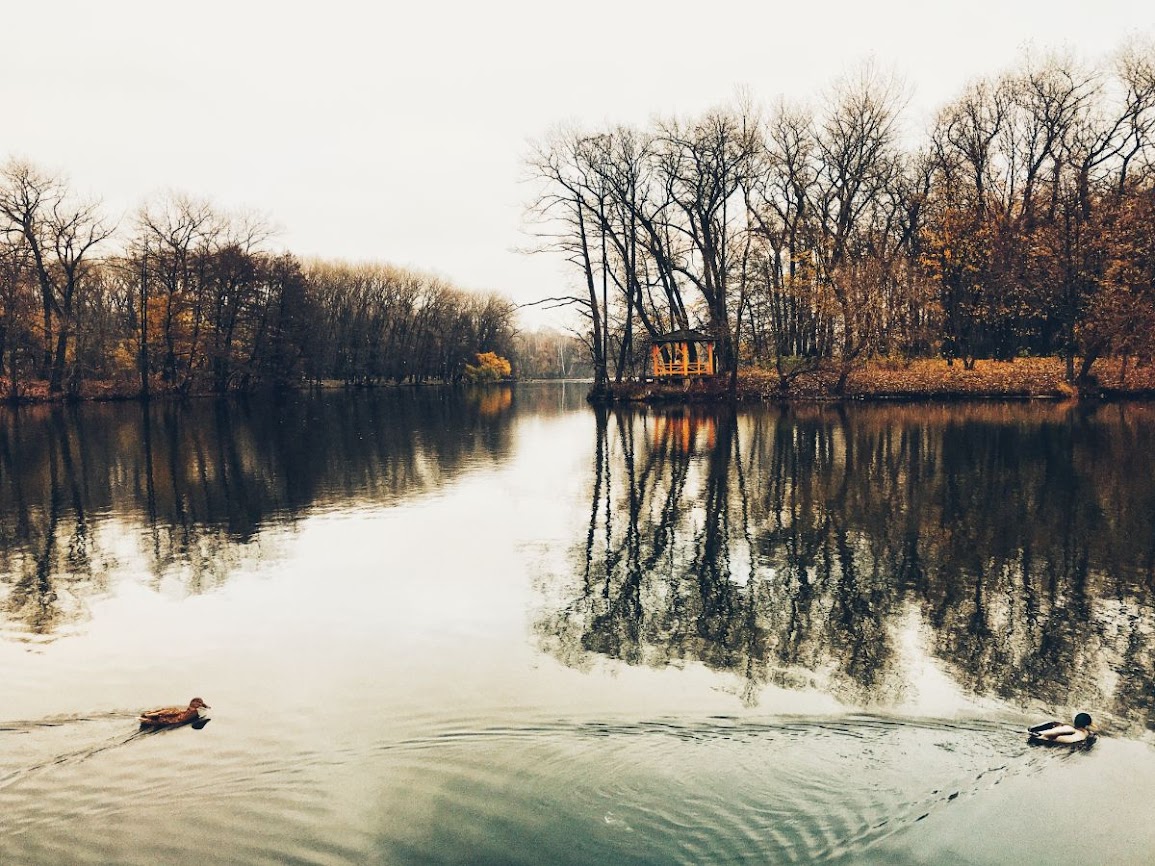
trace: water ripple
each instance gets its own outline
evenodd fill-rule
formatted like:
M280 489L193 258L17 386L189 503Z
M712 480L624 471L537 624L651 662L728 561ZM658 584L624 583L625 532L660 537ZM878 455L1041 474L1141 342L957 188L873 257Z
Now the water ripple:
M112 713L3 724L4 736L72 728L100 734L85 745L13 767L0 766L1 861L50 862L77 825L140 826L140 812L160 816L191 844L198 828L229 848L234 862L346 862L377 858L392 862L818 863L847 861L959 798L972 797L1010 773L1032 772L1041 759L1025 747L1017 725L995 721L950 721L856 716L818 719L750 720L716 717L697 722L541 719L525 724L481 724L475 719L408 719L409 735L335 740L323 749L275 738L206 749L202 736L161 738L126 730L123 714ZM164 862L172 838L142 839L140 862ZM97 849L70 862L98 862L112 850Z

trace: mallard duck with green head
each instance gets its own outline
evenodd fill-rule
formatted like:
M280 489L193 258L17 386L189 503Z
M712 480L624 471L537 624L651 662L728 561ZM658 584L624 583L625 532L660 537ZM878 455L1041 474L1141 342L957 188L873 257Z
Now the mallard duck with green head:
M1080 712L1074 718L1072 726L1056 721L1051 721L1034 726L1028 729L1029 741L1033 743L1060 745L1075 745L1092 742L1096 736L1096 730L1088 713Z
M187 707L164 707L143 711L139 716L138 720L142 727L166 727L182 725L200 719L203 715L203 711L210 708L200 697L194 697Z

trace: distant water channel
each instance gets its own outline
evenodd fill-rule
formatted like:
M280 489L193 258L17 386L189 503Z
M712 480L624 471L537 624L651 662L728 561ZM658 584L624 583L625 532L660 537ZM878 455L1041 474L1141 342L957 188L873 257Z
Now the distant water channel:
M530 385L469 393L432 389L298 395L282 400L30 407L0 412L0 864L376 864L1151 863L1155 834L1155 406L1022 404L816 406L728 410L590 409L582 385ZM1106 733L1087 751L1029 748L1021 731L1032 722L1089 710ZM137 711L196 697L212 705L208 725L140 733Z

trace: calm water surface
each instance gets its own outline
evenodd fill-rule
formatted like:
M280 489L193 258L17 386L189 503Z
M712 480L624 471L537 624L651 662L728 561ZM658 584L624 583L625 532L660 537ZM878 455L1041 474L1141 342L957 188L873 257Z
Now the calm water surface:
M287 401L25 408L0 417L0 864L682 863L1151 863L1155 837L1155 407L1022 405L813 407L790 410L594 412L580 384L465 393L429 390L290 397ZM1107 732L1089 751L1029 749L1021 732L1027 723L1088 709ZM140 709L197 695L213 706L206 726L142 734L133 720Z

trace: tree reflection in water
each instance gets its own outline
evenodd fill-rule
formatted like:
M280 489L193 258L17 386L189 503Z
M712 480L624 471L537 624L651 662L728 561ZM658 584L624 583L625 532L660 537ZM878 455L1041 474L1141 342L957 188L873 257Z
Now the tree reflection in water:
M823 688L853 706L899 704L911 687L898 644L913 625L952 680L969 693L1026 706L1095 707L1124 724L1155 726L1155 409L1137 405L1080 409L1056 405L822 407L751 411L598 411L589 524L575 550L576 582L561 593L568 602L536 624L544 646L569 665L586 666L600 656L659 667L693 661L740 676L744 701L755 704L764 685Z
M198 593L224 582L243 562L270 558L267 527L288 525L310 509L386 503L434 489L478 460L498 460L509 453L513 397L507 387L462 393L438 389L296 395L281 400L161 402L146 406L134 404L28 407L0 412L0 627L8 637L23 640L51 640L65 626L84 617L88 598L106 592L115 573L147 571L155 585L174 584L179 592Z

